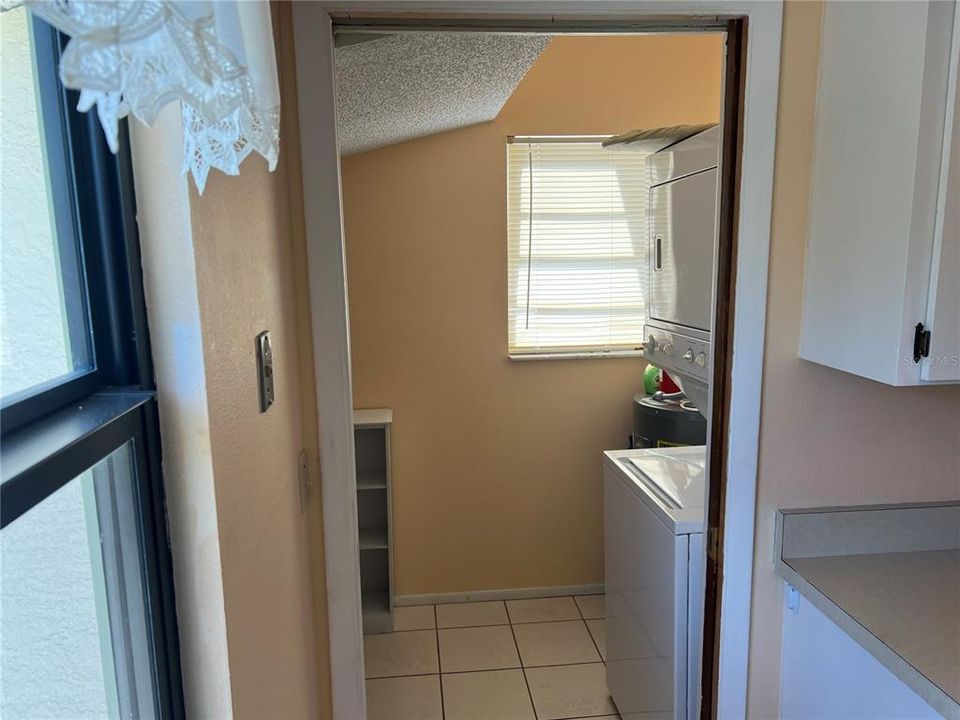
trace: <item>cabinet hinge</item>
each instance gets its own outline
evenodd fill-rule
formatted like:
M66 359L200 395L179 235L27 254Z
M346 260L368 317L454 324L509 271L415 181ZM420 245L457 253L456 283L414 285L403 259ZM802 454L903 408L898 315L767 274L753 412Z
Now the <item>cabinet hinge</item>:
M931 331L925 329L924 323L918 323L915 328L913 355L914 364L919 363L922 358L929 356L931 337Z

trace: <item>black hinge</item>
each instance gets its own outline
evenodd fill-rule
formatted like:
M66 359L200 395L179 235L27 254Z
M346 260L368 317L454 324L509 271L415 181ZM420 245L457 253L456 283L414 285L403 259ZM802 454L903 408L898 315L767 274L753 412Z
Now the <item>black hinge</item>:
M924 329L924 323L918 323L915 328L913 355L914 362L919 363L921 358L929 356L931 337L931 331Z

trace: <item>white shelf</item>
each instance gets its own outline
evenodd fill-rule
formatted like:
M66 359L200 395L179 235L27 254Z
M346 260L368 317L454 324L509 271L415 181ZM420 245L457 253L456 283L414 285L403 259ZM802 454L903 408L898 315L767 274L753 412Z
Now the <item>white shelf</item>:
M391 510L390 439L393 416L392 410L371 408L353 410L356 465L356 492L359 532L358 536L364 633L393 632L393 569L391 541Z
M358 491L364 491L386 489L387 485L386 475L386 471L371 473L361 473L357 475L356 486Z
M361 551L372 550L387 549L388 545L387 534L386 528L367 528L359 530L359 547Z
M364 633L373 633L391 632L393 628L390 606L389 594L385 591L370 591L362 593L361 601Z
M393 414L392 409L381 409L354 409L353 414L353 423L355 427L374 426L382 426L392 424Z

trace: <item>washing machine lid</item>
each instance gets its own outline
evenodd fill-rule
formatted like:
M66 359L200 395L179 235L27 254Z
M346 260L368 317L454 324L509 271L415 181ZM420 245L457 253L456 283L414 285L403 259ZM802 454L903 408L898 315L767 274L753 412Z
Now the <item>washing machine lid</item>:
M620 470L621 474L642 491L644 500L675 534L702 533L705 525L706 455L706 446L689 446L684 447L629 450L607 452L608 456Z

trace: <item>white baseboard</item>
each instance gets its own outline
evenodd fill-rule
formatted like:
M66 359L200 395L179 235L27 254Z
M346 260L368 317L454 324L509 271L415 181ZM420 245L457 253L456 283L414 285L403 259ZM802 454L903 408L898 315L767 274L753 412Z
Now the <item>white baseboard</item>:
M458 592L397 595L394 599L394 606L407 606L484 601L524 599L573 595L584 595L601 594L605 591L603 583L580 585L540 587L497 589Z

